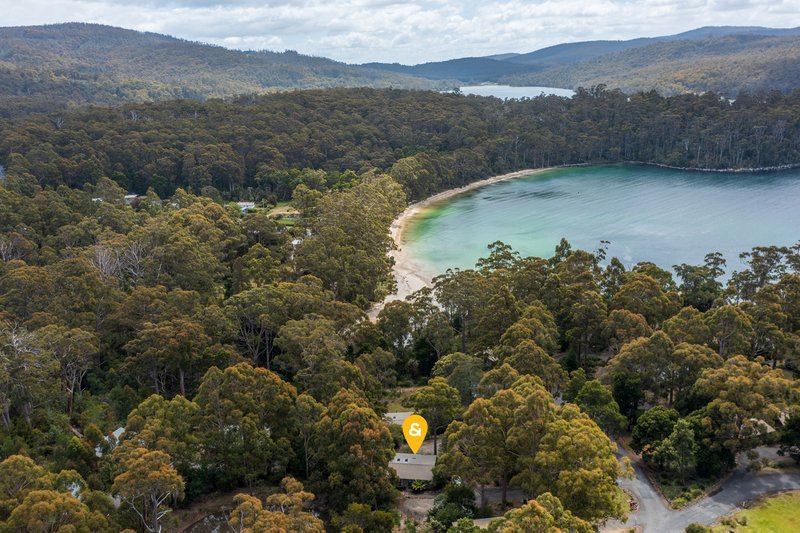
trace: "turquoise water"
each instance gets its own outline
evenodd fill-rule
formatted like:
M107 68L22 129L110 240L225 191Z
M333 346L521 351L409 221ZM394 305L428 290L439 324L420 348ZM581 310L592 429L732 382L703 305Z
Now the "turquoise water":
M534 98L542 94L569 97L574 96L574 91L568 89L547 87L529 86L521 86L523 87L500 85L479 85L477 86L464 86L460 87L461 93L482 96L492 96L504 99L513 98L517 99L524 98Z
M711 173L673 170L647 166L612 165L557 169L491 185L432 206L413 219L408 227L405 248L413 260L428 273L440 273L450 267L471 268L487 251L487 244L501 239L523 255L550 257L560 238L565 237L577 248L594 251L607 239L609 257L618 256L627 267L642 261L650 261L668 269L679 263L701 264L705 253L720 251L728 261L728 271L741 268L739 253L761 245L792 245L800 240L800 170L756 173Z

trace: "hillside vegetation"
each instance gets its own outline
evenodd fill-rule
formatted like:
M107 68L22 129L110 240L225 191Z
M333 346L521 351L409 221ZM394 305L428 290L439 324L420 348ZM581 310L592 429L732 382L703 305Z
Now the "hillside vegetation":
M700 40L730 35L791 36L800 35L800 28L778 28L731 26L708 26L673 35L617 41L609 40L588 41L560 44L544 48L526 54L507 54L498 56L494 59L503 59L511 62L542 67L549 66L562 66L589 60L598 57L630 49L643 47L659 43L678 41Z
M0 116L27 110L47 110L72 105L157 101L178 98L202 99L291 88L317 88L349 86L430 88L431 82L403 75L348 65L323 58L304 56L294 52L244 52L182 40L166 36L98 25L71 23L47 26L0 28Z
M800 37L794 36L783 37L741 34L693 40L661 42L604 55L585 61L553 67L534 73L517 74L501 77L499 81L515 85L539 85L572 88L602 84L628 92L654 89L663 94L714 91L733 96L743 91L774 90L789 92L800 86Z
M561 44L525 54L504 54L483 58L469 57L409 66L392 63L349 65L325 58L304 56L295 52L241 51L186 41L167 36L92 24L71 23L46 26L0 28L0 117L17 116L31 111L48 112L89 105L110 105L184 99L225 98L243 94L260 94L294 88L360 87L422 89L448 89L462 84L492 82L572 88L604 85L628 92L656 90L663 94L714 91L734 98L741 91L778 90L788 93L800 84L800 37L794 29L744 28L702 28L673 36L616 41L597 41Z
M434 92L363 88L293 91L223 100L136 103L0 120L0 531L150 532L186 530L174 509L223 494L237 493L226 512L231 531L386 532L401 526L394 456L402 449L401 433L382 418L399 388L413 389L408 406L428 419L437 456L432 487L441 490L424 522L405 527L419 533L473 533L475 516L504 514L489 531L563 531L591 533L611 518L624 520L630 505L617 480L632 473L628 460L618 460L615 438L630 433L632 450L670 487L719 478L734 468L736 457L769 442L800 461L800 247L758 246L740 256L742 269L733 272L713 250L700 264L659 265L643 261L629 269L601 247L593 254L560 242L551 257L525 257L497 240L473 268L448 270L405 300L388 302L372 322L363 311L393 290L390 225L409 202L503 171L568 163L634 160L711 168L795 164L800 160L800 94L762 93L730 100L713 93L664 97L652 92L631 95L596 87L567 98L551 96L509 101ZM298 215L287 225L271 218L265 206L289 198ZM530 501L510 510L509 488L523 492ZM260 201L246 213L223 199ZM492 505L484 487L500 486L500 501Z
M473 57L426 63L411 66L394 63L390 64L384 63L368 63L362 66L393 72L426 78L433 80L457 80L469 83L478 83L496 81L500 76L538 71L542 67L521 64L490 58L480 58Z
M371 63L363 66L436 80L459 80L465 83L501 83L519 86L531 85L570 88L589 87L601 84L628 92L656 90L663 95L715 91L733 98L741 92L777 90L789 93L800 84L800 28L726 27L705 27L674 35L614 41L606 40L564 43L521 54L511 53L478 58L463 58L411 66L381 63Z
M0 124L0 163L6 167L8 186L19 190L62 185L81 187L107 175L126 189L142 194L150 187L164 197L181 187L215 197L288 200L297 184L304 181L313 189L321 178L303 171L306 167L336 174L326 179L336 181L347 171L390 171L414 200L494 174L536 167L578 163L638 161L699 168L746 168L792 164L800 160L798 109L799 94L742 96L733 103L714 94L661 97L654 93L626 94L599 89L578 91L572 99L551 96L519 101L426 92L365 89L338 89L292 92L220 102L183 101L130 105L117 109L92 109Z

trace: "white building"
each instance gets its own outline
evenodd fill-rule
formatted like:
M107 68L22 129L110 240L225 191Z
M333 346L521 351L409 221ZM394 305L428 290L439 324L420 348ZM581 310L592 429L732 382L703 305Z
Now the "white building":
M402 426L403 422L411 415L414 413L412 412L387 412L383 417L391 424L396 424Z
M395 457L388 465L396 471L399 478L404 485L416 480L433 481L433 469L436 463L437 456L433 455L426 455L403 453L397 453Z

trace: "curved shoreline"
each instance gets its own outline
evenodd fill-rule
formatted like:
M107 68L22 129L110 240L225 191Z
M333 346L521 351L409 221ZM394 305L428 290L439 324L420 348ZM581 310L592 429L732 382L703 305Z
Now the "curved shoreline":
M419 264L415 263L403 247L405 243L404 233L413 218L432 205L471 191L496 183L560 168L599 165L637 165L650 166L674 170L716 173L747 173L779 171L800 168L800 163L796 163L771 167L714 169L673 166L659 163L635 161L578 163L522 170L496 176L473 182L459 188L446 190L410 205L390 225L390 234L394 243L394 249L387 254L394 259L392 272L397 288L395 292L385 297L382 301L374 303L366 312L370 320L375 321L378 314L388 302L402 300L422 288L432 286L432 278L439 273L425 271Z
M394 243L394 249L387 254L394 259L392 274L395 279L397 290L369 308L367 314L371 321L376 320L378 314L388 302L399 300L404 300L408 296L425 287L431 287L433 278L437 273L426 272L419 265L415 263L403 247L405 242L404 234L411 220L427 208L435 204L462 194L497 183L550 170L559 167L547 167L518 171L496 176L473 182L461 187L441 192L408 206L392 223L389 231Z
M744 173L773 172L800 168L800 163L796 163L769 167L743 168L727 168L719 169L688 167L682 167L658 163L647 162L629 161L620 164L633 165L643 165L674 170L714 173Z

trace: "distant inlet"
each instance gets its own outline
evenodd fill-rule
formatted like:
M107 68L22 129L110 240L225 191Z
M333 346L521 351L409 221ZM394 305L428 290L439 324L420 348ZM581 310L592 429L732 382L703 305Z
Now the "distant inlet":
M564 97L572 97L575 93L571 89L532 86L513 86L484 84L486 85L466 86L460 87L460 91L466 95L491 96L503 99L510 99L533 98L543 95L552 95Z

